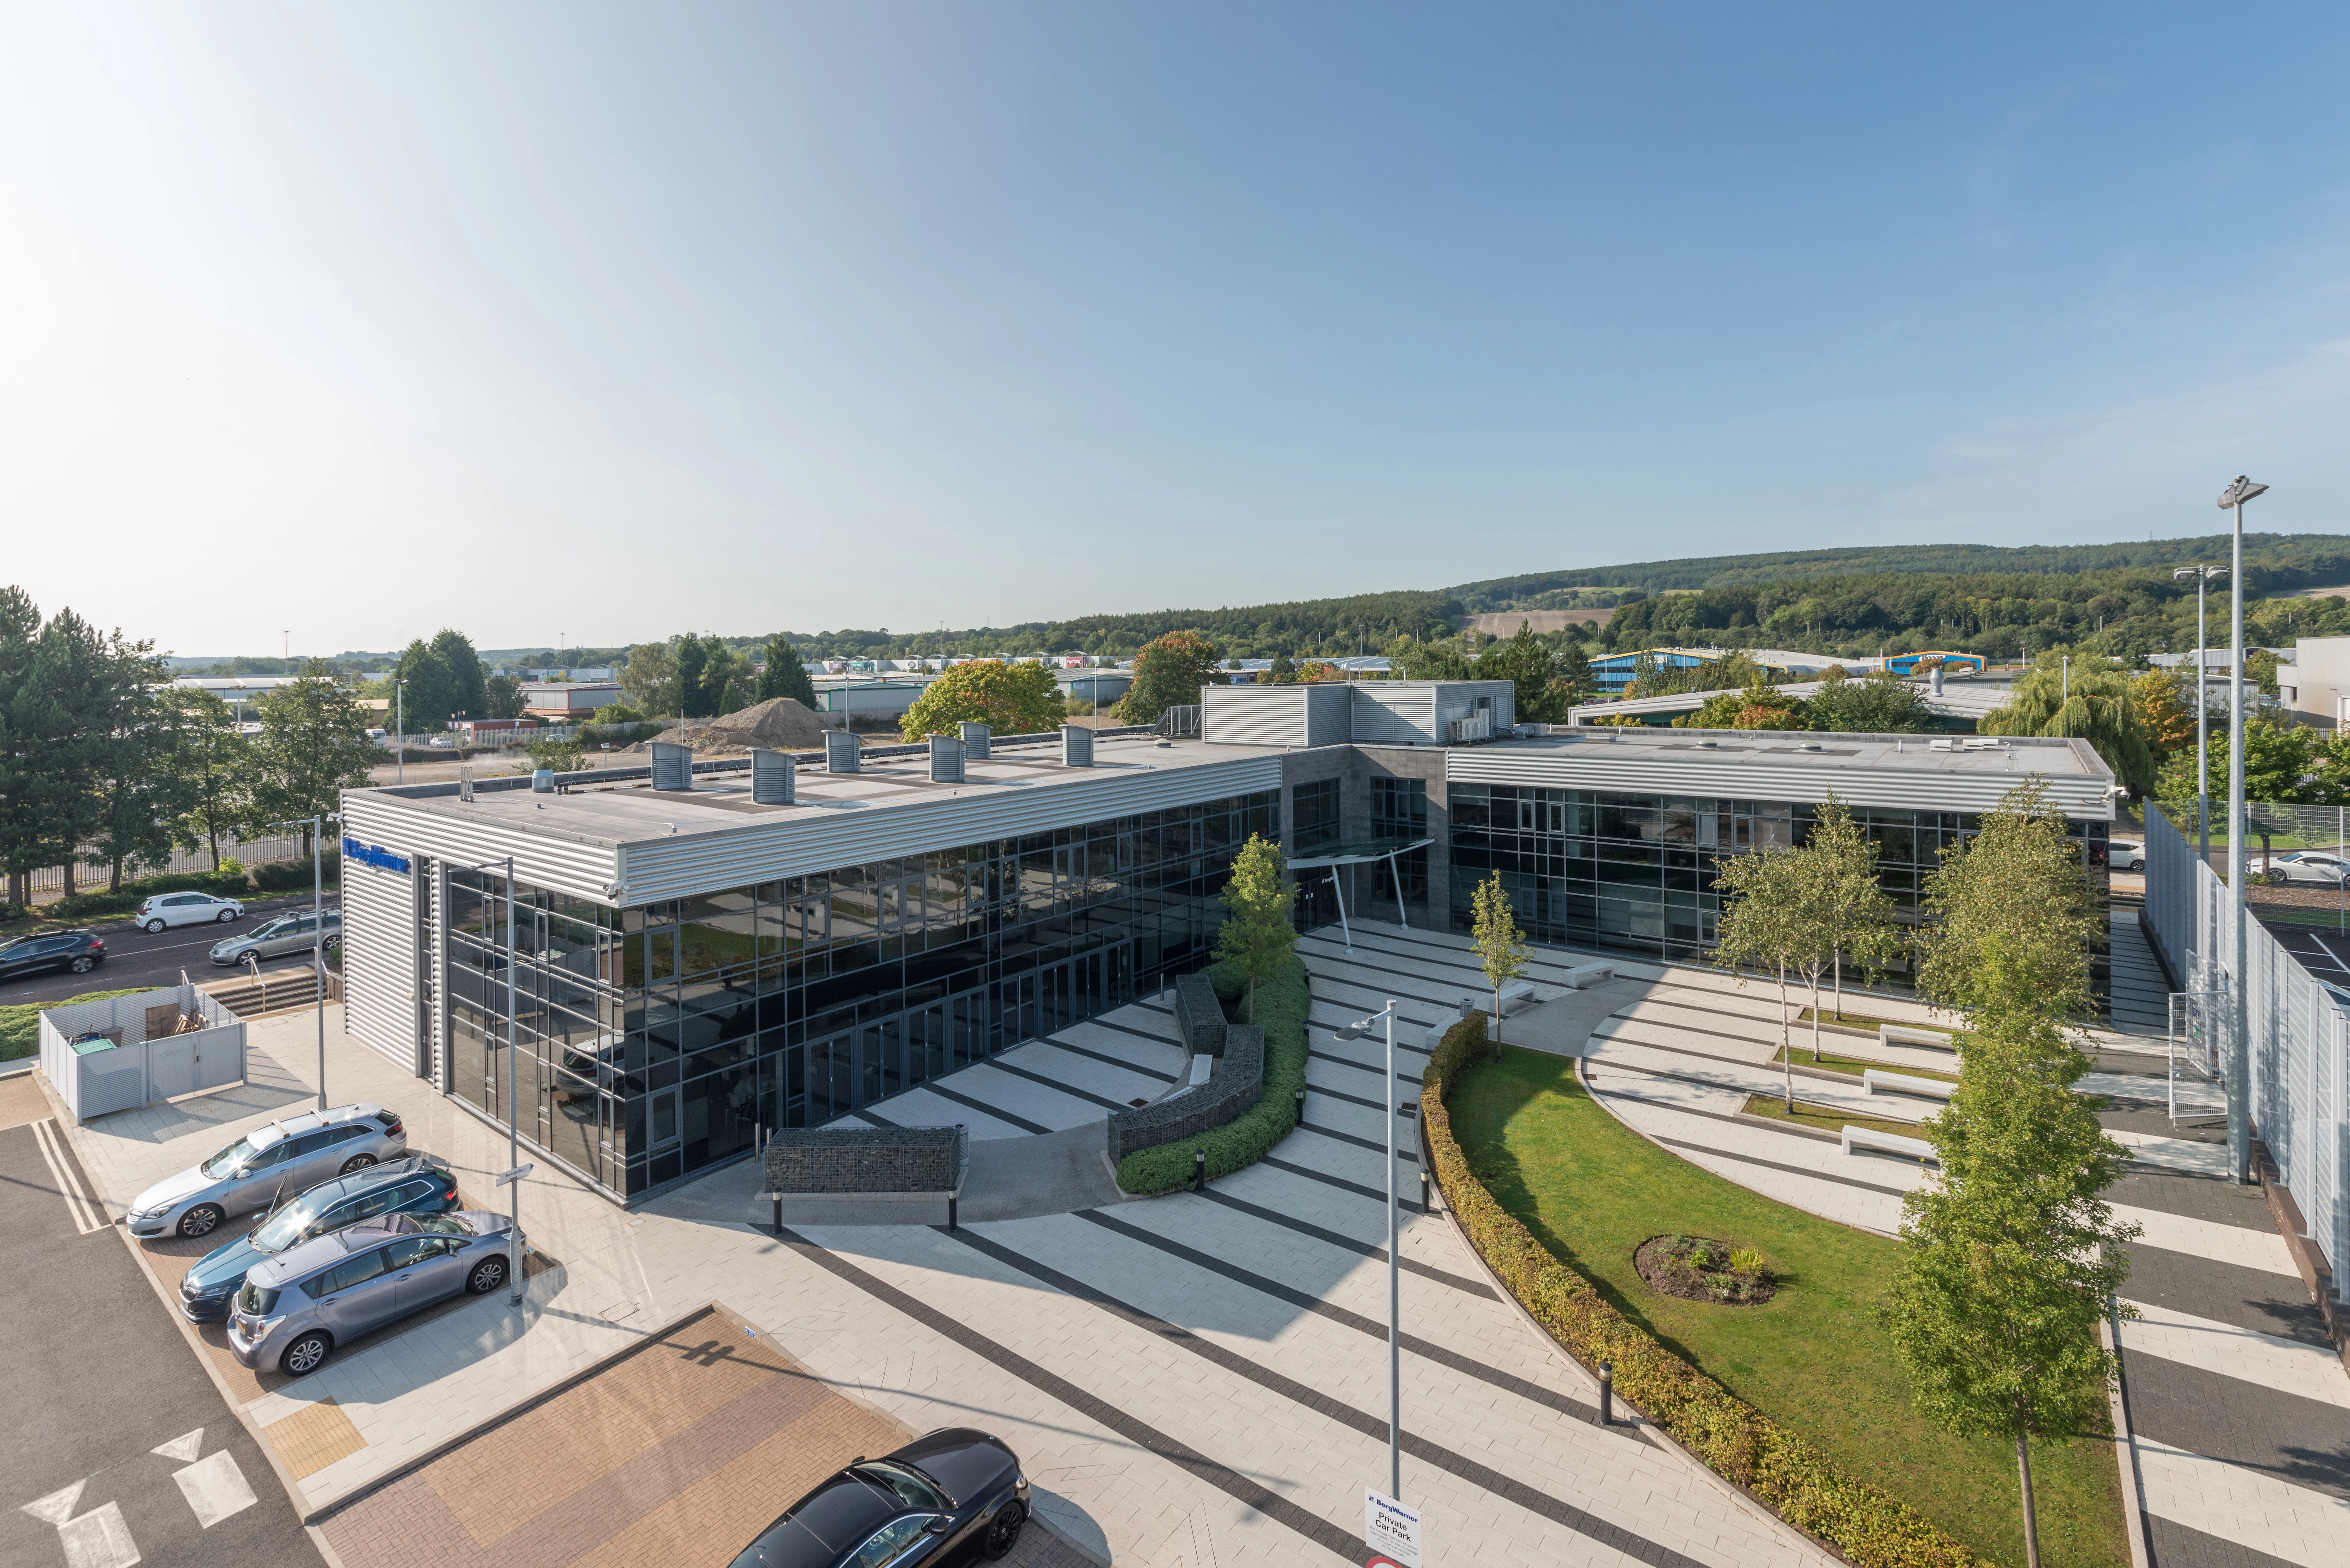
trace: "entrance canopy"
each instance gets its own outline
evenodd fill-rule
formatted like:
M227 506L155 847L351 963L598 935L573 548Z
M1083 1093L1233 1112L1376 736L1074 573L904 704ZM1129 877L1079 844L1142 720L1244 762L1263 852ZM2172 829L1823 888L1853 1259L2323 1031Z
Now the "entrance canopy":
M1294 870L1347 866L1388 859L1392 856L1432 846L1432 837L1377 839L1336 844L1311 856L1290 858L1285 863L1287 868Z

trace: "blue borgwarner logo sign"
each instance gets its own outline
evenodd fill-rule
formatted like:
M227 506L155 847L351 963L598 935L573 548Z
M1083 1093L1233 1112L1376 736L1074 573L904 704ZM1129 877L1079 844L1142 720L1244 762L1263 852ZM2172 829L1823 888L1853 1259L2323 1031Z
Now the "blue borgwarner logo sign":
M409 875L411 869L409 858L377 846L364 844L346 835L341 841L341 851L345 861L355 861L401 875Z

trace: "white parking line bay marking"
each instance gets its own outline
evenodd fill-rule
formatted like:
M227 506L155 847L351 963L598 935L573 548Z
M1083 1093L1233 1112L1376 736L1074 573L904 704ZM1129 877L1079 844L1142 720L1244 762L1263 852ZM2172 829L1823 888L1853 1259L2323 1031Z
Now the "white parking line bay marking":
M54 1118L46 1118L32 1124L36 1141L66 1202L69 1218L79 1234L87 1235L109 1227L95 1212L95 1205L88 1201L60 1144Z
M71 1513L87 1481L78 1481L22 1507L23 1511L57 1525L68 1568L131 1568L142 1560L118 1504L112 1501L76 1518Z
M204 1459L175 1471L172 1476L195 1515L201 1527L206 1530L258 1501L230 1451L224 1449Z

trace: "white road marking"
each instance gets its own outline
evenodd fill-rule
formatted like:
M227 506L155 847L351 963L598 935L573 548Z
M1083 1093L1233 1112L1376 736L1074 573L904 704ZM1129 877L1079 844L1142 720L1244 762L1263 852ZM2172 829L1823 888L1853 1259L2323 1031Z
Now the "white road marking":
M2280 1234L2272 1230L2257 1230L2116 1203L2110 1207L2116 1219L2137 1223L2142 1227L2141 1244L2265 1272L2299 1277L2299 1272Z
M108 1228L106 1222L92 1212L96 1206L87 1200L60 1143L53 1117L32 1124L36 1143L65 1199L69 1218L79 1234L87 1235Z
M118 1504L111 1501L59 1527L60 1536L68 1568L131 1568L142 1560Z
M191 1432L151 1449L152 1453L184 1464L195 1460L202 1451L202 1439L205 1428L201 1427Z
M2148 1508L2155 1514L2303 1568L2342 1568L2350 1563L2350 1502L2255 1471L2150 1440L2137 1437Z
M44 1521L61 1526L72 1516L74 1507L87 1481L78 1480L70 1485L22 1506L20 1511Z
M131 1568L142 1560L118 1504L111 1501L76 1518L72 1512L87 1482L81 1480L21 1507L21 1511L57 1527L68 1568Z
M2350 1409L2350 1383L2338 1358L2330 1352L2293 1340L2191 1315L2150 1303L2132 1302L2140 1316L2123 1324L2123 1343L2132 1351L2213 1372L2281 1392Z
M202 1527L206 1530L258 1501L230 1451L224 1449L203 1459L174 1472L173 1477Z

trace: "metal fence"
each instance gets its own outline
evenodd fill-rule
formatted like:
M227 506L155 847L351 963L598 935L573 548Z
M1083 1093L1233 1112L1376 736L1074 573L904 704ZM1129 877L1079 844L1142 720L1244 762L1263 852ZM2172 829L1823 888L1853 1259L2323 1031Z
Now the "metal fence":
M224 835L221 845L223 857L234 857L249 866L299 857L305 851L299 834L241 841ZM151 875L203 872L213 869L208 846L191 850L175 850L167 864L154 865L134 862L124 866L124 879ZM78 892L103 891L112 870L109 863L83 859L75 866L75 886ZM65 885L65 867L58 866L34 870L28 874L28 890L34 898L47 893L61 893Z
M2173 1011L2191 1016L2202 1040L2185 1042L2222 1078L2237 1050L2246 1053L2252 1127L2302 1210L2309 1232L2338 1272L2350 1250L2350 992L2314 979L2260 921L2248 919L2244 950L2237 954L2223 878L2197 857L2191 806L2150 805L2147 813L2147 894L2143 923L2170 968L2174 982L2194 1000ZM2247 1020L2245 1038L2235 1041L2226 992L2241 986ZM2257 805L2248 813L2258 821L2286 808ZM2297 808L2331 818L2335 808Z

